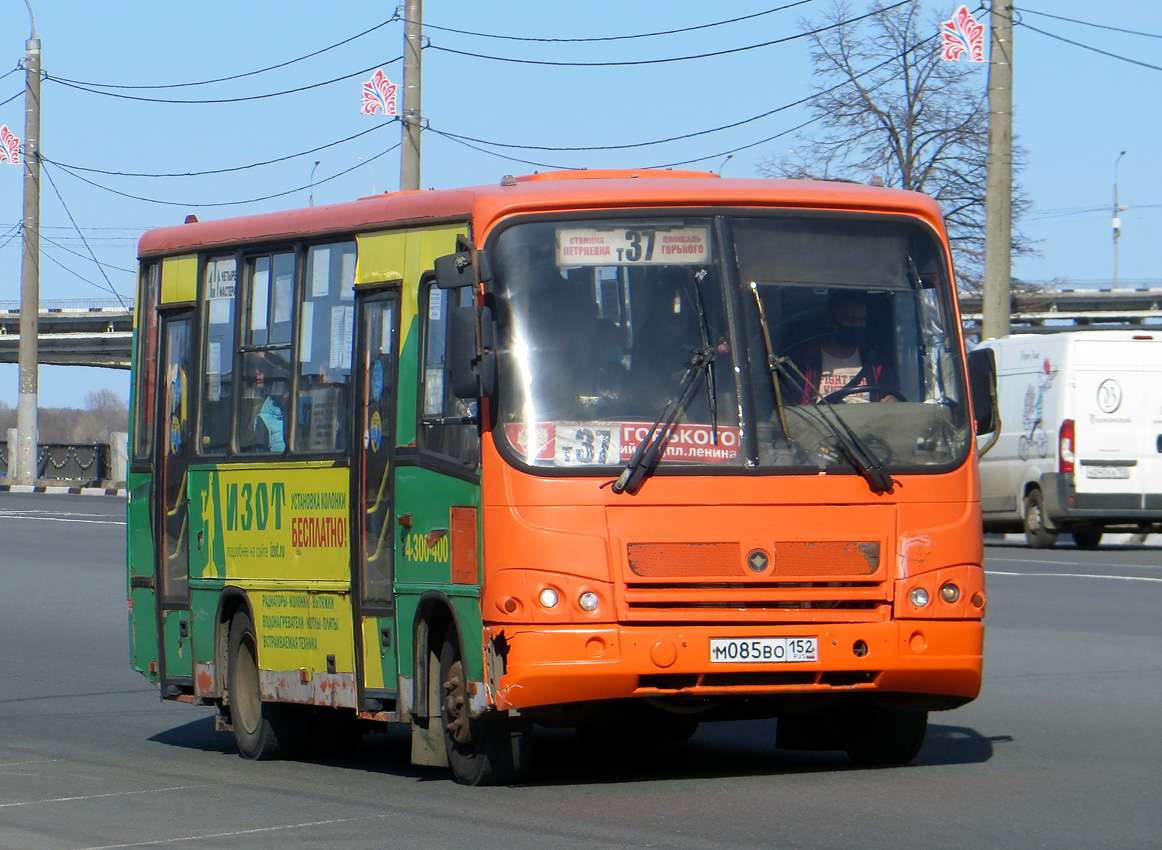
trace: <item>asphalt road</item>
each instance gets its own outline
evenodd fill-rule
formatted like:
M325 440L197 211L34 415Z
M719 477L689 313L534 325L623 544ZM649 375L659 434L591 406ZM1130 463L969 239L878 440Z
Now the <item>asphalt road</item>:
M953 712L934 714L925 748L912 766L887 770L855 769L840 755L776 751L771 722L705 724L691 741L662 750L620 758L592 754L568 731L541 734L530 780L524 787L471 789L457 786L441 771L410 767L406 729L369 737L354 761L249 763L236 756L231 735L214 732L210 710L159 701L155 689L127 667L123 500L105 497L0 494L0 850L88 850L120 848L504 848L512 850L651 848L1155 848L1162 842L1162 736L1158 717L1162 702L1162 550L1156 547L1034 552L1017 545L989 545L985 685L979 701Z

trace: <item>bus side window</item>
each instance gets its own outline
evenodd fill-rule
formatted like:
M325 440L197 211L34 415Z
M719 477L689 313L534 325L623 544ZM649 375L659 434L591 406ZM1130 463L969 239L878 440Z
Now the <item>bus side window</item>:
M157 403L156 394L156 371L158 367L158 342L159 320L157 310L160 282L160 263L154 263L143 269L140 287L141 291L137 306L137 379L134 391L134 428L133 459L139 461L148 461L152 453L155 426L154 409Z
M203 333L204 342L198 446L199 453L204 455L225 454L229 448L230 426L233 411L235 300L235 288L237 261L234 256L207 259L204 272Z
M241 353L241 383L235 434L238 448L241 452L285 453L290 422L290 401L289 394L295 257L292 252L255 256L246 261L247 277L246 306Z
M352 340L354 321L354 286L356 254L356 242L312 246L307 253L306 279L300 317L299 378L294 410L296 421L295 450L300 451L338 451L347 448L346 425L351 374Z
M449 376L446 370L448 318L453 306L470 306L473 302L473 291L471 287L443 290L429 283L420 293L420 303L426 307L423 311L424 344L421 394L422 404L418 435L420 449L450 458L474 469L480 462L480 440L477 423L452 421L471 416L477 403L458 399L452 395Z

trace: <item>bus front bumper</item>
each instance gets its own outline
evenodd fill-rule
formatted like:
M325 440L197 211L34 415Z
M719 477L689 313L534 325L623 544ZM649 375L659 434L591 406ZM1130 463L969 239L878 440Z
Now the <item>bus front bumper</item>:
M485 629L489 702L496 709L520 709L632 697L750 697L795 694L862 692L873 694L914 695L921 706L929 697L933 707L953 707L977 697L981 685L983 630L981 621L897 620L893 622L729 627L646 627L492 626ZM711 639L758 640L768 638L817 638L815 661L711 661Z

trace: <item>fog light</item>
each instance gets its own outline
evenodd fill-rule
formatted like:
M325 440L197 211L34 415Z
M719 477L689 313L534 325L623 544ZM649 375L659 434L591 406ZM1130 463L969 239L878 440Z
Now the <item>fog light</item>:
M592 612L597 609L599 600L596 593L589 591L581 594L578 601L579 606L583 611Z
M940 591L941 598L947 603L955 603L960 597L960 590L956 584L950 582L943 585Z
M559 596L556 590L552 588L544 588L540 593L538 598L541 605L547 608L551 608L555 607L559 600Z
M910 598L913 605L919 608L925 607L929 601L929 595L926 589L922 587L916 587L911 591Z

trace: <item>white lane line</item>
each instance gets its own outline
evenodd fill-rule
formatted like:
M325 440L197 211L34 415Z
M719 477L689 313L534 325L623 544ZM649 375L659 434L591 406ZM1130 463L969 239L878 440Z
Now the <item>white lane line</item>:
M1162 583L1162 578L1139 576L1127 576L1092 574L1064 573L1010 572L1006 571L986 570L985 575L1029 577L1054 577L1100 579Z
M203 841L221 838L268 833L283 831L314 828L371 819L386 818L388 814L376 814L356 817L315 821L218 833L184 836L140 842L75 848L75 850L124 850L128 848L146 847L193 841Z
M77 801L105 798L148 794L190 789L205 786L199 785L181 786L133 791L115 792L91 795L76 796L17 802L0 803L0 808L4 808L62 802Z
M104 524L125 525L125 520L109 520L79 519L57 516L40 516L30 515L8 514L0 512L0 519L29 520L40 521L82 523L91 524Z
M1057 560L1049 559L990 557L986 556L986 562L1019 564L1031 566L1045 565L1078 566L1078 561ZM1155 565L1122 564L1114 562L1105 565L1115 568L1136 569L1143 569L1154 568Z
M31 764L45 764L57 762L60 759L49 759L45 760L35 760L11 762L0 762L0 767L21 766Z

